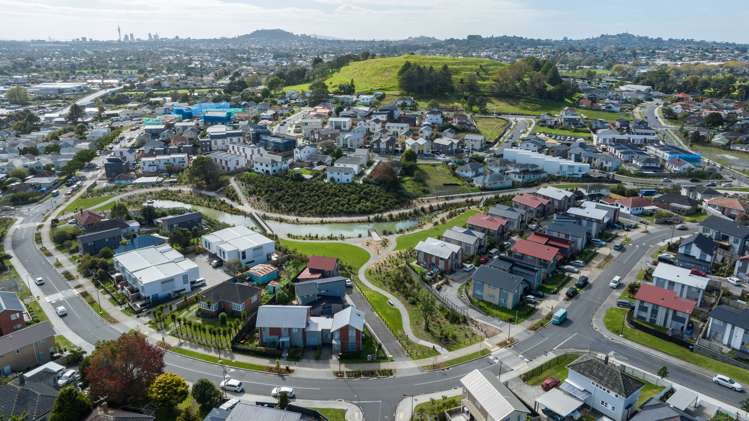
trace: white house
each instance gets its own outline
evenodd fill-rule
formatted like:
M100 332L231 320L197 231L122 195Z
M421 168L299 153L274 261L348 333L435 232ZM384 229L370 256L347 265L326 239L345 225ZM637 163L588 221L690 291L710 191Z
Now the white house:
M690 299L696 301L698 306L701 305L705 290L709 282L709 278L693 273L691 269L684 268L677 266L661 262L655 269L653 273L653 284L659 287L673 291L680 297Z
M719 305L710 313L709 320L708 331L707 335L711 340L719 342L723 345L736 350L748 351L747 346L749 343L749 310L743 310L725 305Z
M249 168L250 162L248 159L241 155L237 155L226 152L216 151L209 154L207 156L225 172L232 172Z
M115 270L120 273L128 284L138 292L140 296L149 301L160 301L182 293L189 293L191 289L191 282L199 279L199 270L197 264L186 258L167 244L136 249L116 255L113 259Z
M294 149L293 155L294 157L294 161L299 162L305 162L309 160L312 156L318 153L317 147L310 145L304 145L306 146L301 146Z
M407 139L405 143L407 149L413 150L417 155L430 154L431 152L431 141L428 140L422 137L416 139Z
M539 167L548 174L564 177L581 177L587 174L590 170L590 165L585 163L580 163L565 159L524 150L516 148L508 148L503 150L503 155L504 159L521 164L532 164Z
M349 166L343 166L335 165L326 169L327 181L342 184L347 184L352 182L356 174L357 174L353 168Z
M169 171L180 171L188 166L188 154L172 154L170 155L162 155L151 157L146 157L141 159L141 173L154 174Z
M241 156L245 158L248 162L252 162L255 157L263 155L267 153L264 148L256 145L240 144L230 144L228 148L227 152L231 154Z
M243 134L242 130L232 129L224 125L217 124L207 128L207 133L210 140L212 151L224 151L228 149L229 145L242 143L243 139Z
M409 132L410 128L409 123L400 123L390 122L385 124L385 130L389 135L393 135L397 136L404 135Z
M239 261L242 265L249 266L268 262L271 256L275 251L275 243L270 239L244 226L235 226L201 236L201 240L202 246L212 254L217 256L224 261Z
M438 126L442 125L444 120L443 117L443 113L439 110L432 110L428 112L427 112L424 118L424 121L426 121L433 125L437 125Z
M254 172L267 175L275 175L287 171L289 166L288 161L279 155L267 153L263 155L255 157L252 161L252 168Z
M530 411L510 390L493 375L486 375L477 369L460 379L463 390L463 398L461 403L468 411L473 419L485 421L501 420L506 421L525 421L530 415Z
M463 140L465 149L472 151L480 151L484 148L485 144L485 136L478 134L470 133L466 134Z
M343 131L347 131L351 130L353 126L353 122L352 118L346 117L333 117L328 119L328 127L338 130Z

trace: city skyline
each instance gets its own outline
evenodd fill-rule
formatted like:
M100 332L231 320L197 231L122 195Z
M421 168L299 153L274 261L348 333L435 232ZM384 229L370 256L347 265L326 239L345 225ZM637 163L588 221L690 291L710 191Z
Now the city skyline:
M412 0L406 3L388 0L373 5L361 0L288 0L276 2L269 0L188 0L179 3L169 0L154 3L138 0L122 4L104 0L84 1L78 0L21 2L17 0L0 0L5 12L0 19L0 40L50 39L65 40L83 37L100 40L117 40L117 26L122 28L123 34L135 34L136 38L147 39L148 33L159 33L161 37L202 38L235 37L258 29L279 28L295 33L347 39L376 39L389 40L420 36L441 38L463 38L468 34L490 35L513 35L531 38L585 38L625 32L644 36L749 43L749 34L736 30L749 16L737 0L724 1L721 8L709 8L694 0L680 1L677 15L674 9L677 3L670 1L654 4L639 0L624 2L616 0L602 4L588 0L572 0L563 4L554 4L541 0L472 0L469 7L444 0Z

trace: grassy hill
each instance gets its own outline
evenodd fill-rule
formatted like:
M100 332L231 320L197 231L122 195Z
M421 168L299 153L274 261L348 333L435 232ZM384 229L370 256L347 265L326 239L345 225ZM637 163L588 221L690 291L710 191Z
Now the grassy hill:
M331 90L340 84L347 83L353 78L357 92L369 92L380 91L389 94L399 94L399 87L397 76L398 71L406 61L421 65L432 66L436 68L446 64L452 72L454 81L457 82L471 73L478 72L479 82L488 89L492 78L503 64L490 59L476 58L462 58L435 56L409 55L394 57L385 57L349 63L332 75L325 81ZM304 90L308 89L308 84L287 86L284 90Z

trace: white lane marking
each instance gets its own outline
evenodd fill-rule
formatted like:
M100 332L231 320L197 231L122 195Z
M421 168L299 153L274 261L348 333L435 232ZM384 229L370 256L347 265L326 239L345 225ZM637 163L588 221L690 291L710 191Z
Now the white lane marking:
M567 342L576 336L577 336L578 333L576 331L575 333L571 335L563 341L554 347L553 346L553 350L557 350L559 348Z

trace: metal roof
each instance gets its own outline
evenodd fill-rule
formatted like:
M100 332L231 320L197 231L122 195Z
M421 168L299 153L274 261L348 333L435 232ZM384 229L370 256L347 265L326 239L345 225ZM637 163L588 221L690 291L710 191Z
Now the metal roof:
M461 248L460 246L449 243L430 237L416 244L415 250L423 252L444 259L448 259L452 254L456 254L460 252Z
M557 388L553 388L536 399L536 402L558 415L562 417L567 417L581 407L585 403L581 401Z
M691 269L681 267L661 262L660 262L653 272L653 278L658 278L690 286L703 290L708 286L709 279L706 277L693 274Z
M44 321L7 334L0 337L0 356L5 355L9 353L38 342L47 338L52 338L55 334L50 321Z
M15 292L7 291L0 291L0 311L8 310L13 311L25 311L25 308L23 304L20 300Z
M460 381L465 390L473 396L477 402L489 416L488 418L499 420L504 419L516 411L530 414L530 412L511 391L493 376L486 377L482 372L477 369L464 376Z
M331 332L338 330L346 326L351 326L360 331L364 331L364 326L365 318L364 314L353 306L350 306L334 314L331 328Z
M308 306L264 305L259 307L256 324L258 328L268 327L287 328L297 328L304 329L307 325L310 307Z

